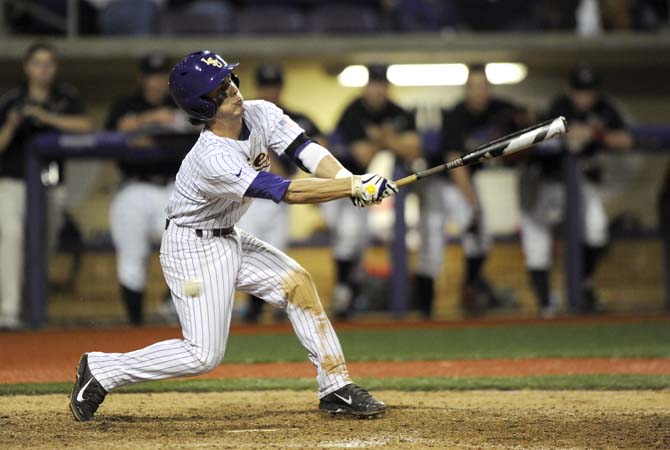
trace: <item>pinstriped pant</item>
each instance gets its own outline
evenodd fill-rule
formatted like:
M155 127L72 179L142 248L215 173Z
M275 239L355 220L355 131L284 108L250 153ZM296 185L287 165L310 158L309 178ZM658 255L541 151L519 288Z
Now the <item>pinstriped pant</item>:
M92 373L107 391L124 385L146 381L201 374L217 367L223 359L231 320L234 294L236 289L259 297L279 308L285 309L295 331L316 369L320 398L351 382L347 370L339 341L321 305L310 275L294 260L268 244L240 230L226 237L196 236L194 230L175 226L172 222L162 237L160 261L182 325L183 338L164 341L130 353L90 353L88 361ZM196 292L191 288L195 283L201 287Z

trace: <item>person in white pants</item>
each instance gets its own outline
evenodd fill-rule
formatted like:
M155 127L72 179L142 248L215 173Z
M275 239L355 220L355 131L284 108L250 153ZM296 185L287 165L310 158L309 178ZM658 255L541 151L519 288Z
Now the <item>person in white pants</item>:
M15 329L22 326L20 318L24 264L26 194L25 173L25 154L28 144L35 135L45 132L86 132L92 130L92 123L86 114L78 92L73 87L56 81L58 65L55 49L46 44L39 43L31 45L25 55L23 68L26 82L23 86L9 91L0 98L0 212L0 301L0 328ZM55 248L57 235L63 222L62 214L65 198L63 185L57 185L63 181L63 164L54 160L43 173L43 182L49 185L47 200L48 208L48 247L45 251L45 255Z
M294 330L316 369L320 411L364 417L381 417L387 407L350 379L339 341L324 311L309 273L285 253L234 227L256 197L291 203L316 203L351 197L359 207L369 206L397 193L394 183L376 174L353 176L325 148L309 139L301 128L275 105L264 101L244 101L233 70L238 64L229 64L220 56L208 51L199 51L187 56L171 70L169 89L177 103L193 120L205 125L198 140L182 162L167 208L166 230L162 239L160 261L182 325L183 339L172 339L129 353L85 353L80 360L69 406L76 420L90 420L108 392L121 386L145 381L200 374L215 369L223 359L230 325L235 289L255 295L276 307L285 309ZM318 177L290 181L270 172L267 164L256 167L253 162L269 151L286 155L302 168Z
M136 326L144 324L144 302L149 258L153 244L159 242L164 229L165 210L181 160L180 154L171 155L165 150L165 159L160 161L146 161L118 160L117 164L122 177L120 185L110 205L110 231L116 252L117 272L122 297L129 323ZM131 134L180 133L195 133L184 113L180 111L172 99L167 86L170 64L166 56L158 53L152 53L142 58L139 63L138 88L132 93L117 100L111 107L106 126L108 130ZM169 314L172 301L167 297L160 310Z
M610 100L599 91L599 76L590 67L579 67L570 72L568 94L558 96L552 103L547 117L565 116L569 125L569 131L563 140L549 143L530 153L520 177L521 221L522 244L531 285L536 295L540 314L544 318L553 318L560 308L560 304L552 299L549 273L552 261L552 227L562 220L566 201L561 169L563 153L569 152L577 156L583 169L581 175L581 209L583 246L582 250L583 278L581 310L574 312L593 313L600 309L594 285L595 272L608 240L608 221L604 206L596 187L600 169L592 164L593 154L602 151L626 151L632 147L632 137L620 113Z

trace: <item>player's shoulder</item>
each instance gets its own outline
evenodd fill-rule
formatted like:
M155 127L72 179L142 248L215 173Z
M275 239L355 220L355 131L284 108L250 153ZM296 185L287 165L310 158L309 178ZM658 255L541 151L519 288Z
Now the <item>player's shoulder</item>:
M245 100L244 105L245 111L249 111L266 113L280 111L282 110L275 104L271 102L264 100Z

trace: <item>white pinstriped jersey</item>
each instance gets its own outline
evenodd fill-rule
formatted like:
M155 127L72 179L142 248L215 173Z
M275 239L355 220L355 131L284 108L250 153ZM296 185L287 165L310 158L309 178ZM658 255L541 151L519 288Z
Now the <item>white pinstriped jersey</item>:
M243 196L259 171L268 171L270 167L268 149L280 156L285 150L304 130L284 114L282 110L272 103L260 100L244 101L243 119L250 133L246 141L220 137L207 130L202 131L198 140L185 158L176 177L175 187L166 209L167 215L176 225L199 229L210 229L231 227L236 224L254 199Z

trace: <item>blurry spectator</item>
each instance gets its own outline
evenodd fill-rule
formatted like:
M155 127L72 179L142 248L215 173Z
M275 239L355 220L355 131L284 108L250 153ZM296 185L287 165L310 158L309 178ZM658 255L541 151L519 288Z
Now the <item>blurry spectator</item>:
M421 143L416 127L414 115L393 102L389 97L385 66L373 65L368 67L369 81L362 94L347 106L337 124L337 133L342 140L347 154L339 158L343 165L354 174L365 174L370 163L379 152L388 151L404 161L410 162L420 157ZM336 265L336 285L332 296L335 315L339 319L348 319L353 312L362 281L359 272L359 266L368 241L368 208L361 209L354 207L349 199L344 199L322 204L322 210L332 234L333 255Z
M620 112L599 90L599 80L597 74L589 67L579 67L570 74L568 94L559 96L552 103L547 117L565 116L569 125L569 131L564 140L552 141L530 153L520 178L521 220L522 243L531 282L543 317L553 317L559 307L557 299L551 297L549 278L552 248L551 227L562 219L565 206L565 196L561 169L564 152L577 156L584 166L596 152L611 150L629 150L632 145L632 139ZM597 167L590 165L589 170L583 171L581 187L581 216L584 220L583 227L583 277L582 298L583 312L588 313L598 311L598 304L593 278L599 260L608 241L608 222L602 201L594 185L598 180Z
M85 114L83 105L76 90L72 87L56 81L58 66L55 50L49 44L37 43L28 48L24 60L25 84L6 93L0 100L0 212L0 300L0 326L10 328L20 327L21 292L23 276L24 226L26 202L25 165L25 154L28 144L35 135L47 131L84 132L92 130L91 122ZM43 177L51 186L48 192L48 248L53 249L63 218L62 212L65 198L64 186L57 186L62 179L63 165L55 161L50 163Z
M464 23L470 29L476 31L510 31L536 29L539 25L531 13L532 8L534 4L534 0L455 0L458 12Z
M289 234L289 213L288 204L284 203L277 204L269 200L260 199L254 201L240 221L238 226L264 241L284 252L288 246ZM284 73L282 67L277 64L263 64L257 68L255 79L258 98L274 103L278 106L305 131L307 136L322 145L327 145L324 135L312 120L304 114L286 108L282 103L282 92L284 84ZM270 151L271 171L285 178L289 178L296 173L296 165L285 156L277 157ZM246 322L253 323L258 322L265 302L260 298L250 295L246 310L243 317ZM281 310L277 310L277 318L282 318L286 314Z
M445 225L448 220L461 225L465 260L460 302L463 313L468 316L480 314L487 309L508 306L510 301L495 291L483 275L483 269L492 241L487 229L487 223L480 206L480 200L472 180L473 174L483 166L477 165L457 169L445 172L444 176L430 177L418 185L421 206L419 227L422 240L419 256L419 265L415 281L414 304L426 318L430 318L433 311L435 277L441 272L445 240L444 233ZM483 65L472 65L465 88L465 98L443 117L443 122L438 155L425 155L430 161L429 166L435 166L457 158L484 144L522 128L527 124L526 114L523 108L492 95Z
M135 326L144 323L143 307L147 275L147 265L152 243L159 241L165 226L165 210L181 160L177 155L174 160L159 162L140 162L120 159L118 164L122 177L121 185L110 206L110 229L117 254L117 272L129 322ZM168 81L170 65L166 57L156 52L143 57L139 66L139 89L128 96L120 99L113 104L106 125L107 129L124 133L182 131L188 127L185 115L176 107L168 91ZM167 298L163 308L169 310L172 300Z
M86 0L91 4L98 9L98 17L99 27L102 34L115 35L145 35L154 33L158 15L164 5L165 0Z
M0 7L3 7L8 26L13 33L35 35L63 35L66 31L66 20L68 13L68 2L61 0L32 0L21 2L0 2ZM78 21L77 28L79 34L94 34L98 32L97 23L97 10L85 0L77 1L78 13ZM57 19L45 20L45 14Z
M391 28L406 31L431 31L440 30L444 28L456 28L461 24L453 0L383 0L382 2L384 15Z
M535 11L542 29L551 30L574 30L576 26L576 12L581 0L543 0L535 5Z

